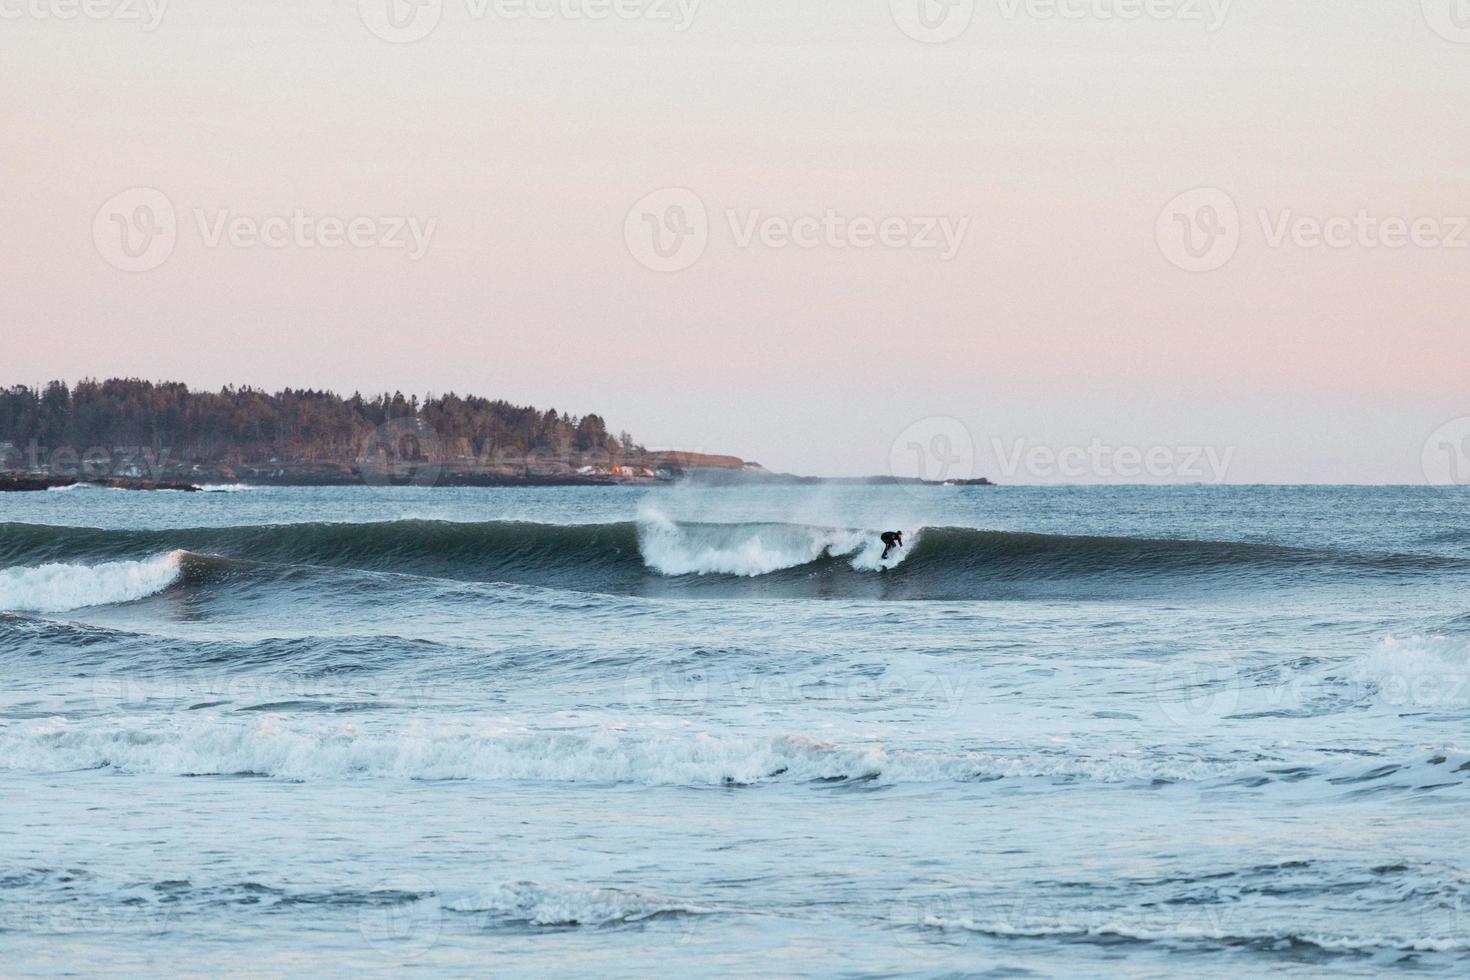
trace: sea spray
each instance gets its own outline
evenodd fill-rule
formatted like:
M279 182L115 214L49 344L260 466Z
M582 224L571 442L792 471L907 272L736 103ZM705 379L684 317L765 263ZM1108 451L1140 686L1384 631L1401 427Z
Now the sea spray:
M1470 645L1462 638L1433 635L1417 635L1400 638L1388 637L1348 671L1348 679L1368 689L1379 703L1397 709L1442 710L1470 708Z
M667 576L717 574L754 577L805 565L821 559L852 556L851 567L860 570L875 570L894 561L881 562L882 547L877 532L783 524L732 524L724 525L675 523L656 510L645 508L640 514L639 537L641 553L649 567Z

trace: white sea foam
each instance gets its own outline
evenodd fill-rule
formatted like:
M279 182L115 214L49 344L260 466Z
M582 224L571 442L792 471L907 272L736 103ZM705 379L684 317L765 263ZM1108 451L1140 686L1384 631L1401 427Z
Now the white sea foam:
M116 487L84 482L80 482L63 486L48 487L46 492L57 493L80 491L96 491L112 493L129 493L136 492L126 487ZM180 493L185 491L174 489L157 489L149 492L158 493Z
M1461 637L1419 635L1402 638L1389 637L1351 667L1348 678L1372 691L1377 700L1390 706L1426 709L1470 707L1470 643Z
M177 775L253 773L293 779L387 778L609 783L706 786L863 779L888 784L1043 778L1104 782L1199 781L1235 776L1253 769L1245 762L1140 753L1077 754L1042 750L949 753L890 749L874 740L844 744L798 735L752 736L661 728L633 729L611 726L574 732L541 731L467 723L371 730L364 726L271 716L250 720L224 715L121 720L107 723L54 719L25 723L0 732L0 767L40 772L109 766L128 772Z
M183 552L175 552L145 561L112 562L94 565L70 564L51 564L35 567L19 567L0 570L0 612L58 613L94 606L135 601L164 590L176 582L181 572Z
M1181 914L1178 922L1163 924L1167 914L1138 915L1139 922L1129 921L1128 917L1109 919L1101 912L1091 920L1068 921L1064 915L1043 915L1038 920L976 917L967 914L944 915L921 909L912 924L927 928L974 932L996 936L1037 939L1056 938L1090 939L1103 942L1118 938L1148 942L1213 943L1228 941L1235 945L1275 945L1289 942L1314 946L1327 951L1366 953L1381 950L1432 952L1455 952L1470 949L1470 943L1462 936L1416 936L1383 934L1358 936L1317 933L1283 934L1266 932L1250 935L1237 935L1220 927L1218 910L1203 909Z
M540 926L602 926L641 921L655 916L671 914L709 914L714 908L626 890L572 885L545 884L532 881L496 883L471 896L445 901L445 907L456 912L489 914L499 918L527 922Z
M101 725L50 720L0 732L0 765L36 771L111 766L129 772L174 774L250 772L297 779L371 777L697 785L758 782L779 773L793 779L837 778L878 774L886 761L878 747L843 747L797 737L754 738L659 732L636 735L612 729L574 733L553 733L464 725L450 725L390 731L366 731L351 725L311 725L269 717L252 722L221 719L130 721Z
M906 557L916 538L884 562L878 532L784 524L710 524L676 523L657 510L645 507L639 514L639 545L647 565L664 575L719 574L755 577L805 565L824 557L850 557L853 569L874 571L894 567Z

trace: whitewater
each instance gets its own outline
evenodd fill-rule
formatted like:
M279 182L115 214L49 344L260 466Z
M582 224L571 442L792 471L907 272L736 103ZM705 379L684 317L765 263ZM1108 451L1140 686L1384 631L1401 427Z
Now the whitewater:
M229 487L205 494L78 492L3 495L0 515L0 974L343 976L371 972L531 975L1041 975L1045 976L1462 975L1470 959L1470 607L1470 492L1427 488L1108 488L810 487L479 489ZM908 546L883 561L879 531L903 529Z

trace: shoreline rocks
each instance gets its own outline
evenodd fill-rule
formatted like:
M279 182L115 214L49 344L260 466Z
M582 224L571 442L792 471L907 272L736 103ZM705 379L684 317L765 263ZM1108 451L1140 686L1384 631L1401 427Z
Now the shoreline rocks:
M188 483L146 480L142 479L106 477L97 479L83 479L21 473L0 474L0 492L41 492L81 485L110 489L148 491L200 492L200 487Z

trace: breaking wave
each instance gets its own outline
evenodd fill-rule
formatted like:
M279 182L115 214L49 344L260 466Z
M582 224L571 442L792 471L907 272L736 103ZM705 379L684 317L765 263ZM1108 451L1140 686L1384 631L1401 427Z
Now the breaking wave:
M1456 709L1470 707L1470 645L1464 638L1438 635L1399 637L1389 637L1351 667L1348 679L1370 690L1379 702L1395 708L1438 709Z
M81 482L64 485L47 487L47 493L67 493L90 490L95 491L126 492L122 488L114 487L106 487L90 483Z
M823 559L847 559L851 569L872 571L897 567L915 546L917 530L910 530L908 548L896 550L886 561L882 558L883 546L876 532L782 524L734 524L728 525L680 524L658 515L648 515L640 523L640 550L648 566L666 576L721 575L756 577L811 564Z
M93 565L57 563L0 570L0 612L60 613L88 607L136 601L167 589L178 581L183 571L183 551L175 551L160 557L139 561L117 561Z
M670 521L659 516L638 522L580 525L554 525L511 522L459 523L413 520L366 524L319 523L163 530L107 530L15 524L0 525L0 565L57 562L138 561L176 549L235 561L404 573L466 581L497 582L606 594L905 599L978 599L1130 597L1228 589L1262 589L1320 579L1470 574L1470 560L1430 555L1328 551L1249 543L1057 535L947 527L911 529L908 546L882 562L877 530L769 523L709 524Z
M1116 752L1034 747L992 751L897 750L875 741L839 743L797 734L762 736L612 726L578 731L551 731L467 723L375 728L356 723L323 722L283 713L297 706L286 703L179 717L132 718L112 724L47 717L0 730L0 768L37 772L111 768L122 772L185 776L261 776L295 780L376 779L511 781L703 787L747 787L778 783L882 785L1023 780L1155 785L1197 783L1296 793L1415 793L1470 789L1470 754L1458 749L1426 749L1398 759L1383 757L1345 761L1312 754L1263 762L1262 757L1214 757L1173 752Z

